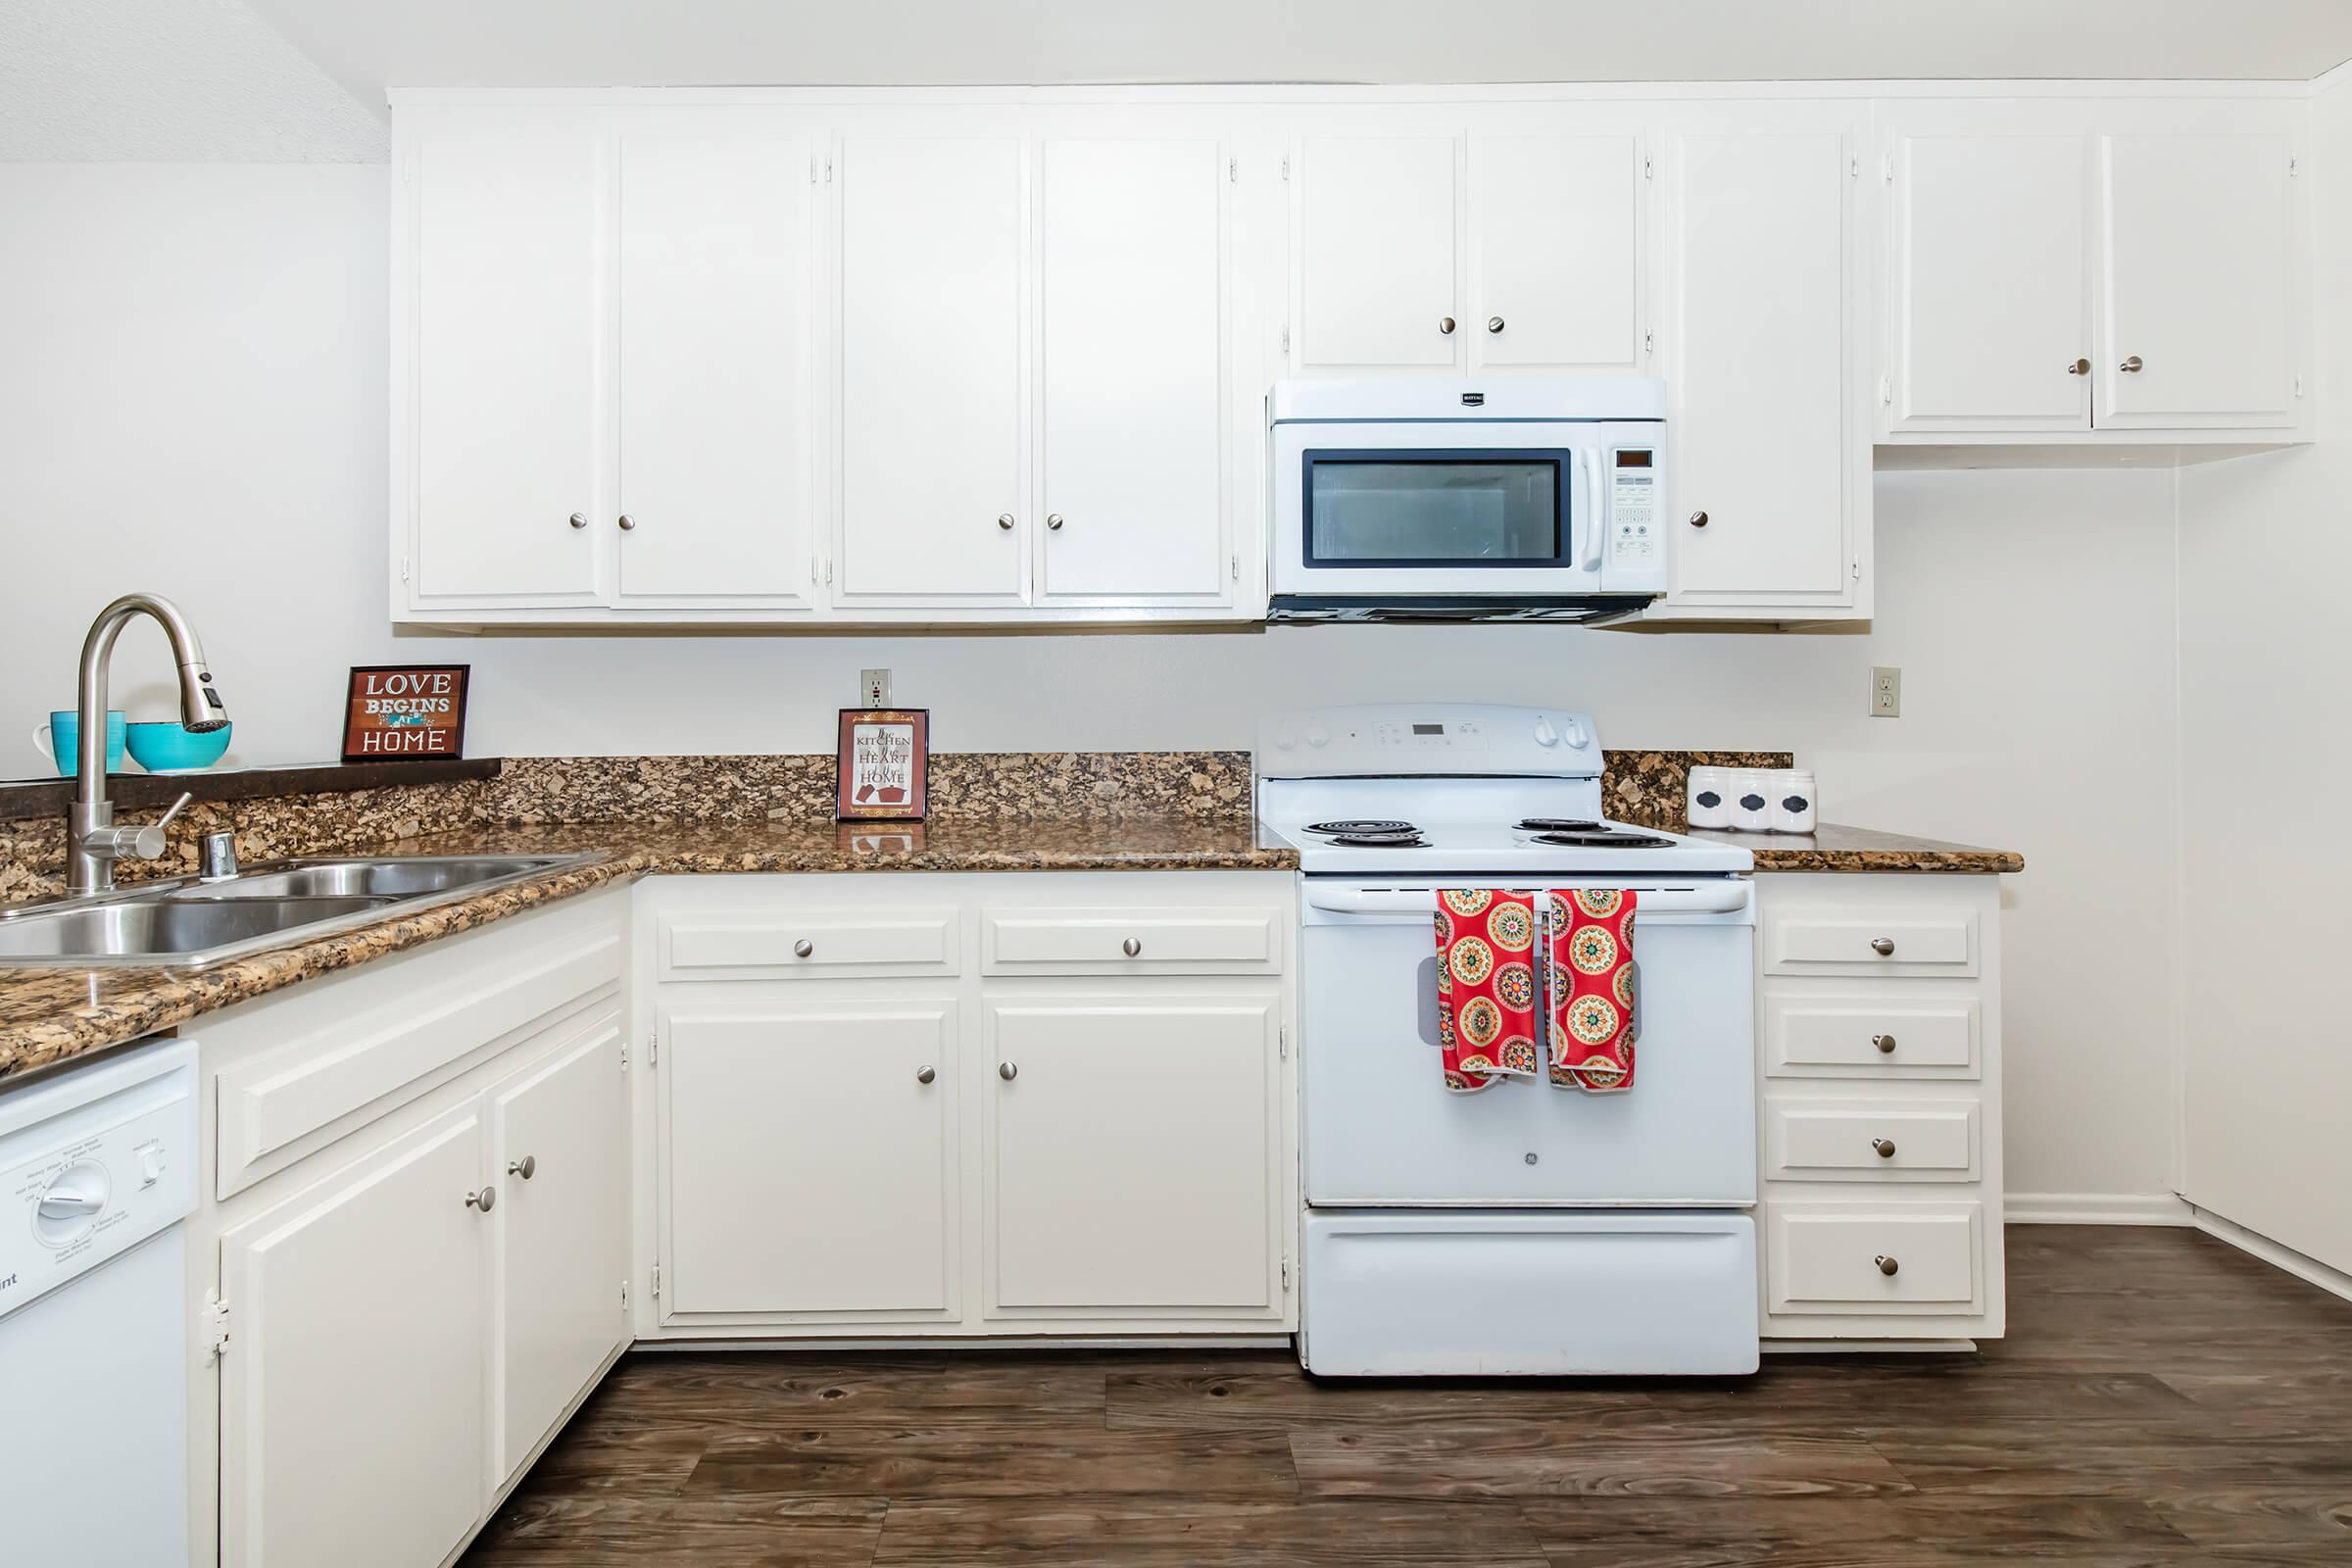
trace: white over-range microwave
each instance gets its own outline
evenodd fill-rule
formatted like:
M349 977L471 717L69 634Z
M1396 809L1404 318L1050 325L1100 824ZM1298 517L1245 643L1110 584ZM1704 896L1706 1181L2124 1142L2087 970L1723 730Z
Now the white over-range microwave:
M1594 619L1635 613L1669 588L1664 385L1650 379L1499 379L1489 382L1402 378L1279 381L1268 398L1272 619Z

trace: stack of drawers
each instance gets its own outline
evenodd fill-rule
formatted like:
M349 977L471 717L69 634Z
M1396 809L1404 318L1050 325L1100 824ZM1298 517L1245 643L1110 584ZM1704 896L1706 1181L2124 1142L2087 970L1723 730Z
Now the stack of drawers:
M1971 1340L1999 1336L2003 1323L2000 1134L1998 878L1989 876L1799 874L1759 877L1760 1219L1764 1246L1763 1336L1783 1340Z

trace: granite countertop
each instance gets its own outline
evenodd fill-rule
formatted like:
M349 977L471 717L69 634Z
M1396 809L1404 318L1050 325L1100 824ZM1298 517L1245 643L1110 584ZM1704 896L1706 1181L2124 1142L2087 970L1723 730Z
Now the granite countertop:
M1862 828L1822 823L1813 834L1764 834L1684 828L1679 830L1693 838L1751 850L1757 872L1913 872L1990 874L2022 871L2025 858L2017 852L1986 849Z
M0 1083L292 985L620 881L651 874L864 871L1296 869L1296 851L1267 844L1248 821L1108 816L1044 820L976 817L916 824L845 824L794 821L740 827L605 824L562 827L481 826L401 841L378 852L398 855L588 853L595 858L530 879L324 938L198 970L136 967L0 969Z

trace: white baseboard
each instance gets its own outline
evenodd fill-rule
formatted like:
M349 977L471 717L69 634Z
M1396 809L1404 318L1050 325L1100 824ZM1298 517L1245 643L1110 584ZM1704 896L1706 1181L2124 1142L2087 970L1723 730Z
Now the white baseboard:
M2352 1299L2352 1276L2211 1212L2191 1207L2194 1227L2266 1262L2346 1299Z
M2013 1192L2004 1196L2003 1206L2006 1223L2103 1225L2189 1226L2196 1223L2194 1209L2173 1194L2041 1194Z

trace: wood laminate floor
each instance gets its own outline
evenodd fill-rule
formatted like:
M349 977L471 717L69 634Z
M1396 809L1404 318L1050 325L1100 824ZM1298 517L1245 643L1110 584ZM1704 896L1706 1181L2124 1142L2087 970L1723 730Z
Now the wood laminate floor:
M1310 1382L1284 1353L636 1354L624 1360L482 1535L465 1568L750 1568L754 1565L1482 1564L1494 1568L1952 1568L2036 1558L2081 1565L2352 1564L2352 1305L2190 1230L2019 1227L2008 1232L2010 1336L1975 1356L1773 1357L1753 1380Z

